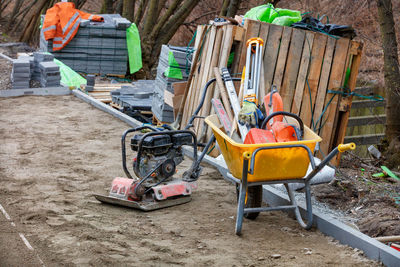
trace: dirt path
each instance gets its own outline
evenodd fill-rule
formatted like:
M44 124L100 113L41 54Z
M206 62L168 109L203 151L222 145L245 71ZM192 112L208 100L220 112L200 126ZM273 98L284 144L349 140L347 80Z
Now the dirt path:
M192 201L183 205L147 213L98 203L90 194L95 193L105 193L113 177L124 175L120 166L120 135L129 126L71 96L58 97L27 97L7 99L0 99L0 202L13 219L19 231L25 235L46 266L63 264L72 265L121 265L144 266L174 265L225 266L375 266L379 264L368 260L352 249L339 244L315 230L307 231L300 228L296 222L279 212L261 214L256 221L244 221L243 237L237 237L234 233L234 221L236 202L234 187L223 180L214 169L205 168ZM29 255L26 246L11 246L0 238L0 251ZM29 256L12 258L10 265L30 265ZM8 223L0 213L1 236L6 230L4 224ZM271 254L280 254L281 258L273 259ZM185 161L186 167L191 162Z

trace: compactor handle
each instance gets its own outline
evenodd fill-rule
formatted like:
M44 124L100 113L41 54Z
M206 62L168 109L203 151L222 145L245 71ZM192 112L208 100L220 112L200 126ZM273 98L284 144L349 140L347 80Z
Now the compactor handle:
M355 150L356 146L356 144L354 143L349 143L347 144L342 144L338 145L338 151L342 153L343 152L350 150Z

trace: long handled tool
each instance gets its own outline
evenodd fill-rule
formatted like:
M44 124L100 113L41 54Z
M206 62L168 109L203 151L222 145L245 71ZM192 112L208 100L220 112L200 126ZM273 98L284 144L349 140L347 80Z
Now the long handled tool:
M246 43L247 49L245 70L244 91L244 100L258 104L258 100L260 80L261 68L262 62L262 58L263 40L260 38L250 38Z
M231 103L232 109L233 109L236 121L238 121L238 118L240 110L240 105L233 82L232 78L227 68L221 68L221 70L224 82L225 82L225 86L228 92L229 99ZM238 124L238 128L243 142L248 132L248 128L244 125Z

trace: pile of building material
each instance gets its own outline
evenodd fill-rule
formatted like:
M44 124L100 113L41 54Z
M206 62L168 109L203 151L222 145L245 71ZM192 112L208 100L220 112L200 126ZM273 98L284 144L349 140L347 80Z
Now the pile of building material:
M258 37L264 40L262 64L264 68L261 72L259 99L263 99L271 90L272 85L276 86L283 101L283 110L298 115L306 126L310 128L324 140L320 145L320 151L325 155L344 140L352 100L352 96L341 96L331 92L337 88L342 88L346 80L349 91L354 91L362 50L362 43L344 38L336 38L323 34L246 19L243 27L232 25L198 25L195 47L194 59L192 65L190 79L180 108L183 112L180 127L184 128L201 100L202 89L207 82L213 78L227 78L220 75L221 68L226 67L230 53L234 52L230 73L241 73L246 62L247 41L251 38ZM213 113L210 101L214 98L225 98L230 92L222 82L209 86L203 105L198 114L199 116L206 117ZM200 141L208 141L213 133L203 120L195 120L193 130ZM240 82L235 85L236 93L240 92ZM225 111L232 109L228 99ZM338 162L340 157L333 160ZM239 100L243 100L243 95Z
M31 67L30 59L27 57L22 57L24 58L19 58L13 61L13 66L11 75L12 89L23 89L28 88L30 87Z
M151 122L151 115L153 92L154 94L155 80L139 80L131 84L133 85L124 85L119 89L111 91L112 101L111 105L117 108L128 115L137 119L143 122Z
M34 66L32 78L34 80L39 81L42 87L60 86L60 81L61 79L59 67L54 61L54 56L48 53L40 52L36 52L33 54L34 60Z
M60 86L60 81L61 77L60 74L59 67L54 61L50 61L48 62L41 62L39 65L40 70L41 74L40 83L42 87Z
M174 122L174 116L173 107L165 103L164 98L164 92L167 91L173 93L172 83L177 82L181 82L187 80L191 65L191 55L193 51L193 48L171 46L163 45L160 56L159 63L157 69L157 74L155 82L153 102L152 105L152 112L157 119L162 122Z
M132 25L130 21L122 17L118 14L106 14L101 16L104 18L104 22L92 22L88 20L83 20L80 25L77 33L73 39L61 50L53 52L53 45L52 40L46 41L42 32L40 45L41 51L47 51L52 53L58 59L76 71L85 73L100 74L125 75L127 71L128 57L126 34L126 29Z

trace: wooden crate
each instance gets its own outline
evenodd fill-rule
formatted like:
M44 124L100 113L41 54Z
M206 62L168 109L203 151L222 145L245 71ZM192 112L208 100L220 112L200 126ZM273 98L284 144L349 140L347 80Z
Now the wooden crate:
M252 20L246 20L243 29L238 26L229 25L221 26L198 26L198 32L207 31L206 37L202 41L196 40L196 51L202 51L198 61L193 63L194 77L191 82L185 107L184 119L185 125L190 115L197 106L200 98L200 91L208 80L214 77L211 69L216 66L221 67L226 66L228 57L233 48L233 43L237 40L234 64L231 69L233 73L241 72L246 60L246 49L245 44L248 39L255 37L264 39L263 66L260 84L260 99L269 92L272 85L276 85L283 99L285 111L289 111L300 116L304 123L321 136L323 140L320 145L321 151L325 155L336 146L343 142L353 96L344 96L330 93L330 90L341 91L347 75L347 87L350 91L354 91L362 50L362 44L345 38L336 38L319 33L275 25ZM207 95L205 104L199 115L206 116L213 112L210 109L210 99L218 96L218 92L211 86ZM203 123L195 122L195 130L199 138L210 136ZM338 156L336 163L340 160Z

